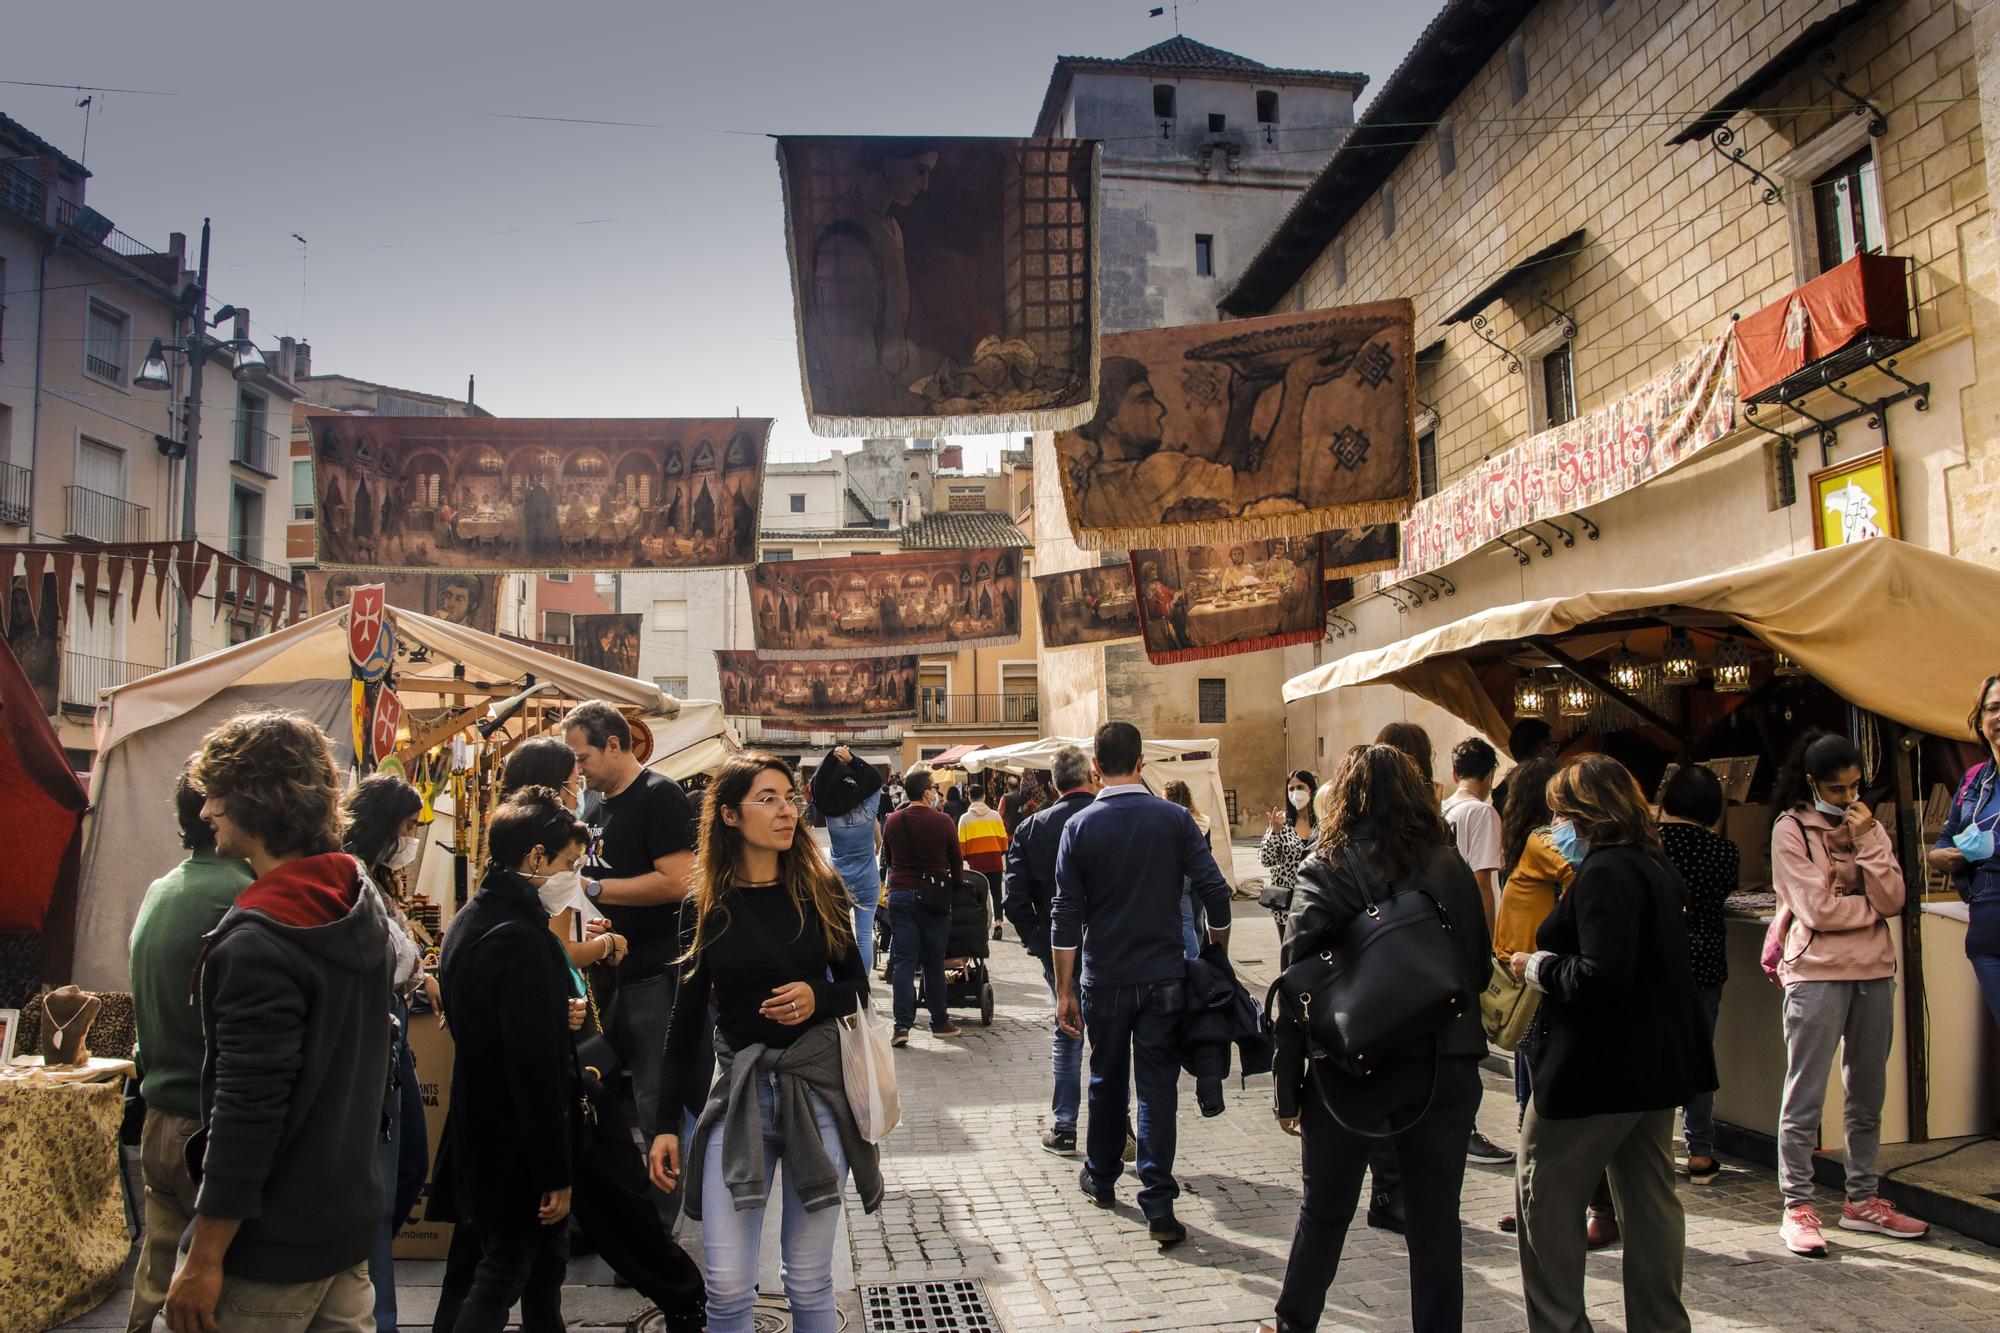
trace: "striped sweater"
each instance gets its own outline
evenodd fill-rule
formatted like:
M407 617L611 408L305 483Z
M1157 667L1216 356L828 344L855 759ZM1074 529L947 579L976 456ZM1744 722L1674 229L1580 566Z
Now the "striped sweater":
M1008 841L1008 837L1002 818L984 801L975 801L959 821L959 840L967 868L989 875L1002 872Z

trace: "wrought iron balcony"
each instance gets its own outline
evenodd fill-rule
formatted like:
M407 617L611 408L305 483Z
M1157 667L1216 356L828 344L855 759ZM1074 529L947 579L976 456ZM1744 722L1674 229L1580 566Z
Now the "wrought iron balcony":
M147 244L112 226L99 243L103 248L126 257L144 257L162 253L158 248ZM67 227L74 223L83 206L74 201L66 199L58 199L56 207L56 220L58 224Z
M60 698L64 706L88 709L94 709L104 691L125 685L160 671L160 667L140 664L67 651L63 657L63 678Z
M7 463L0 463L0 523L21 526L29 525L32 487L32 472L28 469Z
M65 535L71 538L109 543L151 540L149 508L79 486L65 486L64 490L66 515Z
M940 691L924 690L919 693L917 724L926 726L975 727L1005 727L1033 725L1039 723L1039 705L1037 695L1016 693L986 694L951 694Z
M259 429L243 421L238 421L232 457L235 462L267 475L274 475L273 464L278 457L276 436L271 432Z
M39 224L45 224L47 208L47 186L33 173L11 163L0 162L0 208Z

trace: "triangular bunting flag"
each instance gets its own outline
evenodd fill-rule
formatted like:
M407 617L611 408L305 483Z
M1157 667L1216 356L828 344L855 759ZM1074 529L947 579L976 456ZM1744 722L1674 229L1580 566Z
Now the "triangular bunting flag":
M219 553L213 548L198 542L193 544L190 560L184 562L182 567L184 577L182 591L184 601L191 607L193 601L207 583L209 572Z
M32 549L24 553L30 615L35 626L39 628L43 587L43 576L47 560L47 552Z
M237 565L235 561L227 558L217 561L216 586L212 606L212 617L219 621L225 603L233 598L236 579Z
M56 609L58 627L67 619L76 556L71 552L64 551L53 554L53 568L57 598Z
M98 581L100 562L100 554L90 550L80 556L82 571L83 597L87 620L94 625L94 612L98 589Z
M127 558L117 554L108 554L107 582L108 586L109 613L115 617L118 603L127 570ZM137 606L137 596L135 591L132 601L132 612L136 616Z
M175 553L175 546L171 543L162 543L151 547L152 572L157 581L154 588L156 615L164 616L164 596L170 577L171 564Z

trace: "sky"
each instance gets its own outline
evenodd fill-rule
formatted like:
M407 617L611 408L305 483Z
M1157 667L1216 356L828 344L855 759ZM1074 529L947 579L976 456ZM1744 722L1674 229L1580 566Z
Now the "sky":
M1150 0L725 0L703 4L474 0L179 6L100 0L93 4L24 6L9 16L0 80L60 83L59 89L0 82L0 109L73 156L86 156L79 83L134 91L90 93L88 201L123 231L162 250L176 230L195 248L203 216L213 217L211 302L250 306L260 346L287 335L311 341L314 369L455 397L476 374L478 403L501 416L774 416L773 458L811 458L843 445L811 436L804 423L773 133L1028 135L1058 55L1122 56L1174 35L1174 13L1149 18ZM1379 85L1439 7L1437 0L1183 0L1178 19L1186 36L1274 65L1364 71ZM998 439L969 440L968 469L992 465Z

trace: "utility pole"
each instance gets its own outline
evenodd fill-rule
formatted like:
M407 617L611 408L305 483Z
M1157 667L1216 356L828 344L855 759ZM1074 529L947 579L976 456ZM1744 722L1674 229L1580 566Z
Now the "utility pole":
M186 448L183 463L183 491L181 537L185 540L196 540L197 462L199 443L203 377L208 343L206 305L210 250L211 219L204 218L191 317L192 327L186 347L189 367L189 394L183 421L183 437ZM191 656L192 601L184 601L180 609L176 633L176 663L185 662Z

